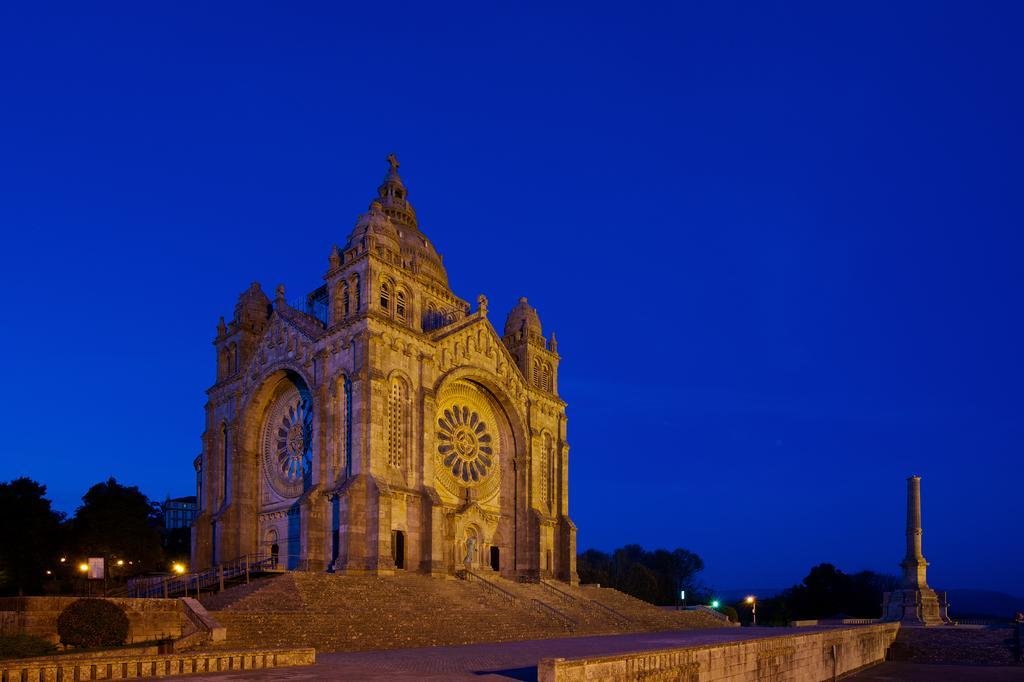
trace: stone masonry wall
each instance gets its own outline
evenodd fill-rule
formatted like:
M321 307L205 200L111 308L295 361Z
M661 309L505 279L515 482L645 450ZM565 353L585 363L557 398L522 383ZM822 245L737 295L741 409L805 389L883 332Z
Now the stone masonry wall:
M190 628L180 599L145 599L113 598L109 600L123 607L129 619L129 630L128 643L144 642L165 639L178 639ZM21 597L17 598L0 598L0 635L25 634L39 636L58 643L57 619L62 610L81 597Z
M542 659L538 666L539 682L578 682L594 680L624 681L643 680L678 680L693 682L821 682L882 661L900 628L898 624L887 623L858 627L830 629L813 632L712 645L656 650L597 657Z

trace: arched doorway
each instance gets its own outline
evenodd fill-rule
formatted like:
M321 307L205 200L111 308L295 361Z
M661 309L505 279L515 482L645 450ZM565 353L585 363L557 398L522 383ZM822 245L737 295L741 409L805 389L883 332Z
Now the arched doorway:
M263 545L263 553L269 555L273 568L277 568L279 559L280 549L278 542L278 535L276 529L269 529L265 535Z
M304 379L294 371L282 370L271 376L261 388L249 419L250 438L258 455L254 473L260 489L256 511L263 534L261 552L270 555L277 568L296 569L305 564L303 536L307 530L297 502L311 486L314 457L314 407L312 395Z

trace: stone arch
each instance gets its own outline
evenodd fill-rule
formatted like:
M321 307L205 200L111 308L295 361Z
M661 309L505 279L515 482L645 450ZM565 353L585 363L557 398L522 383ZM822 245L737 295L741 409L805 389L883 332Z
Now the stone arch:
M457 534L467 521L479 519L479 527L486 532L482 539L483 545L500 547L502 575L511 576L520 572L533 561L530 546L532 533L529 529L530 519L527 510L529 495L527 484L529 477L528 465L529 439L524 407L515 401L494 375L482 369L470 367L459 367L446 372L436 384L435 394L440 401L448 388L464 382L471 384L491 401L496 415L503 420L498 462L500 467L498 492L493 498L482 498L479 505L468 496L461 511L454 512L450 533ZM429 438L424 448L425 456L432 458L440 441L434 434L438 429L424 429ZM434 467L435 488L441 490L440 472ZM490 520L485 519L480 504L485 505ZM453 564L453 568L459 571L461 556ZM434 421L434 414L425 416Z
M457 367L443 374L434 387L434 394L439 395L447 386L460 381L468 381L482 387L501 408L504 415L509 421L516 456L522 458L525 454L525 445L527 441L524 408L520 406L498 382L498 378L487 371L472 367Z
M231 507L231 524L237 535L230 550L226 547L229 557L256 552L260 543L258 518L260 511L264 506L263 493L268 483L265 478L262 456L262 440L264 436L264 420L280 391L288 383L305 390L313 416L310 472L316 472L324 455L318 425L323 416L321 400L315 384L302 368L291 362L282 362L270 367L257 386L244 398L236 432L234 454L232 461L236 469L232 479L237 491ZM305 531L293 522L289 524L289 536ZM282 545L295 545L295 537L282 538ZM307 489L313 482L305 479L303 487ZM278 502L278 506L289 504L287 498ZM292 500L293 505L301 498Z

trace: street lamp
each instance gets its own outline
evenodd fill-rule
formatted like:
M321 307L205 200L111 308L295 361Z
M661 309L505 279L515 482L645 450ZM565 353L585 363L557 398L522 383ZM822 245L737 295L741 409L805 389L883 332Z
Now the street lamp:
M714 609L718 609L720 605L720 601L716 599L711 602L711 607Z
M80 563L78 566L78 570L82 573L87 573L89 570L89 565L86 563Z
M172 567L173 570L176 574L181 575L185 573L186 567L181 562L175 562Z
M752 625L756 627L756 599L754 595L750 595L746 597L745 602L750 605L752 609Z

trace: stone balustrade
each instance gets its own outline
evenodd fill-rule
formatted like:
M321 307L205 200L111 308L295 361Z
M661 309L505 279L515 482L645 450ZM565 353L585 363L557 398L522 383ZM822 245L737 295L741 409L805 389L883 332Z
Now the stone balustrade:
M18 660L0 661L0 681L5 682L59 682L126 679L212 673L311 665L315 662L315 650L311 648L259 649L240 652L221 651L213 652L192 652L164 655L143 655L125 652L102 652L86 655L57 655Z

